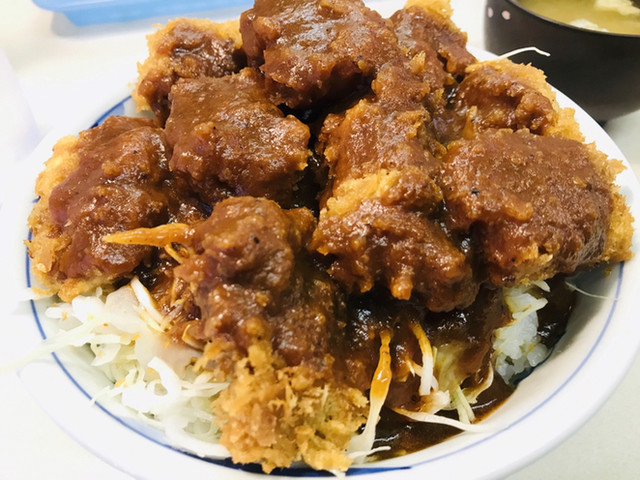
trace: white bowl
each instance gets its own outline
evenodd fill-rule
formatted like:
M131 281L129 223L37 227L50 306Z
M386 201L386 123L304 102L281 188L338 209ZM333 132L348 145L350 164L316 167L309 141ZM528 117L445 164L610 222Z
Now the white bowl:
M640 344L640 323L636 318L640 305L637 287L640 283L640 260L636 258L624 264L582 275L578 280L579 287L600 297L579 296L577 305L571 316L568 329L547 361L526 378L502 406L482 423L487 429L482 433L464 433L422 451L401 457L355 467L347 472L346 476L363 476L367 479L455 478L477 479L502 477L547 452L589 419L623 377ZM202 477L234 479L263 476L258 468L234 466L228 461L210 461L180 452L167 444L163 434L118 411L90 402L90 398L106 384L106 379L82 364L83 351L79 350L45 358L22 367L18 373L26 387L43 408L67 433L100 458L137 478L153 479ZM2 241L6 274L15 281L2 290L2 299L11 315L11 338L17 349L26 353L37 345L52 327L42 317L46 301L31 302L22 300L30 281L29 268L24 242L28 235L26 219L33 205L33 189L35 178L58 138L90 127L107 114L133 114L132 104L124 89L119 93L124 100L114 107L94 112L78 112L78 122L61 129L45 138L15 178L9 204L3 207L0 218L5 230ZM623 160L629 168L617 178L635 218L640 218L640 185L619 150L597 123L562 94L558 94L560 105L574 107L584 135L611 157ZM288 469L271 474L270 479L314 475L306 469ZM638 252L638 232L634 235L633 252Z

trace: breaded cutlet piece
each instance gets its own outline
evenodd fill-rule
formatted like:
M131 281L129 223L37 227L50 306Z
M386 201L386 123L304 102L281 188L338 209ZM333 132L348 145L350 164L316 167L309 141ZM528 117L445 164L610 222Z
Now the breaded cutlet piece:
M510 128L514 130L525 127L537 134L549 136L559 136L580 141L584 138L574 117L575 111L570 108L563 108L558 104L555 93L548 83L542 71L530 65L517 64L506 58L500 58L473 64L467 68L464 79L457 90L456 109L466 113L466 127L463 133L468 139L478 131L490 128Z
M99 286L108 286L117 279L131 275L132 270L151 255L151 247L135 245L116 245L104 242L101 238L107 234L140 227L150 227L168 220L168 196L161 190L168 175L164 134L147 118L109 117L102 125L62 139L54 147L53 155L46 163L36 182L35 194L39 197L29 217L29 227L33 237L27 243L33 263L32 268L38 282L51 294L57 293L63 301L71 301L76 295L89 292Z
M458 140L449 145L440 181L448 213L445 219L452 229L469 234L477 243L478 264L493 285L508 286L548 279L558 274L569 274L604 263L629 259L633 220L622 196L613 182L620 167L619 162L610 160L593 146L562 137L534 135L524 128L515 132L503 129L480 132L475 138Z
M138 64L138 81L132 96L139 110L152 110L162 125L170 112L169 94L172 86L181 78L219 77L236 72L244 66L246 62L241 48L242 42L237 19L219 23L204 19L195 19L179 18L169 22L147 37L149 56L144 62Z

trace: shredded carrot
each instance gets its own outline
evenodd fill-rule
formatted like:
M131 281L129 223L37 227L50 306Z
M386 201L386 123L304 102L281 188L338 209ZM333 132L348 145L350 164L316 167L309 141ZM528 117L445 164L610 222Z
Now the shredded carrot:
M109 234L102 237L103 242L123 244L135 244L162 247L169 245L173 242L184 243L193 235L193 231L187 224L179 223L171 223L152 228L138 228L126 231Z

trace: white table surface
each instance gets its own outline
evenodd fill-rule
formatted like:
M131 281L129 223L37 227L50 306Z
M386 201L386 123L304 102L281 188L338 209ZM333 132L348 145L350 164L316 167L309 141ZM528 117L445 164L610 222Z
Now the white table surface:
M41 10L28 0L0 0L0 68L7 58L16 74L15 85L21 90L6 94L11 82L6 75L0 77L0 105L4 118L0 131L9 128L17 121L35 125L33 133L24 135L20 144L5 152L0 161L10 161L28 151L36 140L74 117L74 108L98 107L110 101L117 85L126 85L136 78L136 63L146 57L145 35L152 30L151 24L167 21L163 18L79 28L73 25L62 15ZM636 405L640 396L640 360L636 359L624 380L600 411L585 425L566 441L539 460L510 476L508 480L559 479L625 479L640 478L640 416ZM130 477L103 462L77 444L46 416L26 392L15 374L0 376L0 479L86 479L124 480ZM636 175L640 174L640 110L632 114L609 122L605 128L632 165ZM483 2L479 0L453 0L456 23L468 33L470 45L482 47ZM5 324L1 329L0 358L15 358L8 336L11 327ZM22 102L28 105L34 116L14 117L11 109ZM388 13L401 2L370 2ZM222 12L228 17L237 16L239 9ZM594 389L599 385L594 378Z

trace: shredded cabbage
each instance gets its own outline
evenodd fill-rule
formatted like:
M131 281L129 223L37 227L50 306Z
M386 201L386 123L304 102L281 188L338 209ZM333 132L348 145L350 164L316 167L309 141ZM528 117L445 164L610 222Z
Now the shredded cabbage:
M422 397L430 394L432 389L438 389L438 383L433 373L434 367L434 356L430 341L421 326L417 323L411 323L410 327L417 339L422 353L422 365L420 369L414 368L417 374L421 376L421 381L419 389L419 393Z
M92 401L116 402L128 408L133 416L165 432L167 441L174 446L201 456L224 458L229 456L228 450L219 444L219 434L211 409L211 402L229 384L212 381L211 374L206 372L197 373L192 366L201 353L187 346L171 342L163 332L163 316L155 307L152 297L138 279L133 279L130 284L111 293L105 297L99 289L94 296L78 296L69 304L59 304L46 309L45 316L58 320L61 330L46 341L36 354L55 351L68 346L77 347L88 346L94 356L91 365L102 372L112 384L96 394Z
M536 288L547 293L551 290L546 282L536 281L529 285L505 289L504 294L505 302L511 313L512 321L506 326L494 332L494 365L490 365L481 383L473 387L463 389L461 386L465 379L456 367L465 346L454 342L442 345L440 349L432 347L426 334L418 323L412 323L410 327L418 342L422 355L422 365L417 365L410 359L406 359L410 372L421 377L419 392L421 396L419 409L415 412L400 407L393 410L413 421L448 425L469 432L486 432L489 428L473 423L477 420L471 405L477 402L478 395L491 386L493 382L495 369L507 382L514 375L543 361L548 354L546 347L539 342L537 312L546 305L547 301L534 295ZM370 431L374 429L384 398L380 397L374 376L370 397L371 409L364 433L354 438L351 447L357 446L368 455L372 452L375 435ZM383 338L377 375L385 361L382 356L388 353L388 338ZM458 420L437 414L442 410L456 410L458 415ZM388 370L389 382L392 371Z
M415 421L427 423L441 424L451 426L467 432L481 433L490 431L490 429L481 424L475 424L462 422L445 416L420 412L415 412L402 409L394 409L395 412Z
M527 46L529 47L524 47L513 50L505 53L497 57L497 59L502 59L511 57L521 53L531 51L543 56L551 56L551 54L536 47L532 46Z
M389 389L392 378L390 349L391 333L387 330L383 330L380 334L381 342L379 360L372 382L370 390L369 407L369 412L364 430L359 434L354 436L351 440L348 449L350 453L363 452L353 460L357 463L361 462L364 458L373 448L373 444L375 440L375 431L380 412L385 402Z

